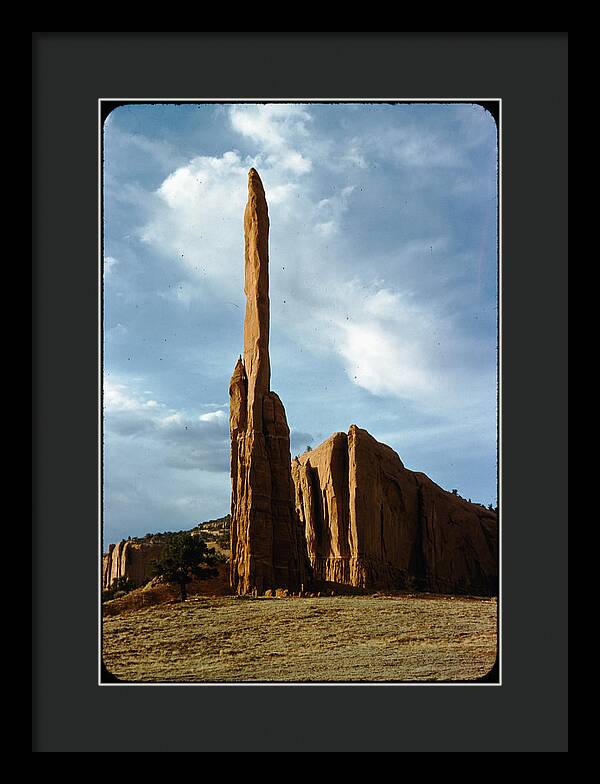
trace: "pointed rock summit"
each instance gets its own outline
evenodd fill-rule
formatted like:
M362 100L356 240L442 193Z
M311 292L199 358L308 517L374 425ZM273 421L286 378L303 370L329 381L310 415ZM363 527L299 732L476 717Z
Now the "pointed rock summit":
M248 199L244 215L245 253L245 286L246 303L243 358L238 359L230 383L231 476L232 480L230 585L239 594L258 593L279 588L297 592L308 584L310 570L303 531L296 512L291 469L290 436L284 408L278 396L270 390L269 330L269 267L268 248L269 218L264 189L258 173L252 167L248 175Z
M269 216L263 185L256 170L249 170L248 199L244 217L246 302L243 357L238 358L230 383L231 476L232 480L230 585L237 594L259 593L279 588L295 593L311 588L338 589L343 585L364 591L376 588L403 588L447 593L496 594L498 582L497 513L442 489L423 474L407 470L394 450L374 439L369 433L352 424L348 433L335 433L320 446L291 461L289 431L284 408L278 396L270 390L269 334L269 267L268 250Z
M262 398L270 392L269 325L270 318L269 295L269 269L268 246L269 222L268 209L262 182L256 170L251 168L248 177L248 199L244 215L245 255L245 284L246 306L244 326L244 346L243 363L248 381L248 397L251 402L248 411L248 421L251 428L255 426L260 429L262 422Z

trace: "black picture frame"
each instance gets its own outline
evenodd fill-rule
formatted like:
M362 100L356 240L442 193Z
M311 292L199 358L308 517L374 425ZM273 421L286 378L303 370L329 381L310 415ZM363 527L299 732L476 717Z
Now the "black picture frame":
M567 708L567 547L567 33L174 33L33 33L34 377L33 381L34 481L33 572L34 686L33 751L566 751ZM503 408L502 413L503 597L503 685L492 689L353 686L320 689L296 686L112 689L97 684L98 357L98 98L462 98L500 96L503 110L502 279ZM126 731L118 731L119 716L126 717Z

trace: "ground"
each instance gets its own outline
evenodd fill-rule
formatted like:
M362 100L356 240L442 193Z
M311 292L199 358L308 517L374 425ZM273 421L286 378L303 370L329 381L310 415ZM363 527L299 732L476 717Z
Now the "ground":
M423 595L332 596L313 598L244 598L195 595L184 601L125 610L103 618L103 658L108 670L123 681L162 682L273 682L474 680L487 674L496 660L497 604L495 599Z

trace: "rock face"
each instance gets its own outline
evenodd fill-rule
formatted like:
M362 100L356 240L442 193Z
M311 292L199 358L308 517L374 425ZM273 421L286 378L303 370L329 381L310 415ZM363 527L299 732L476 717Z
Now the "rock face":
M396 453L353 424L347 433L336 433L317 448L290 462L290 438L284 408L278 396L270 390L269 323L268 209L261 180L254 169L249 170L248 200L244 216L246 309L244 327L244 352L237 362L230 383L231 476L232 480L230 586L238 594L256 593L272 595L302 591L328 583L366 589L405 587L444 593L494 594L497 590L497 514L443 490L423 474L407 470Z
M497 593L497 514L445 491L423 474L407 470L394 450L376 440L366 431L352 425L347 433L336 433L317 448L295 459L292 466L297 513L304 525L308 552L315 579L364 588L376 588L409 586L434 592L488 595Z
M270 390L269 332L269 272L268 243L269 223L267 203L262 183L256 170L250 169L248 179L248 199L244 215L246 308L244 326L244 352L236 364L230 383L231 476L232 480L230 585L235 592L243 594L281 588L297 591L309 583L310 571L303 532L295 512L294 487L291 476L290 436L284 408L278 396Z
M127 578L140 587L152 578L151 571L153 561L158 559L164 547L164 543L129 540L123 540L115 544L109 544L108 553L103 555L102 564L102 589L109 589L113 581L121 577Z

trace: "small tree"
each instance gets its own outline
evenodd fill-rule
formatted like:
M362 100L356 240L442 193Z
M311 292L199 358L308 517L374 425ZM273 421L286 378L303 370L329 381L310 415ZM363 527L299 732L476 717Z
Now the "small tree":
M204 541L199 537L192 536L189 532L183 532L171 536L159 559L153 563L152 575L160 577L167 583L179 585L182 602L187 598L187 585L194 576L200 579L207 579L217 575L218 571L213 566L217 563L214 549L209 549Z
M305 451L308 452L312 451L312 447L309 445L307 445Z

